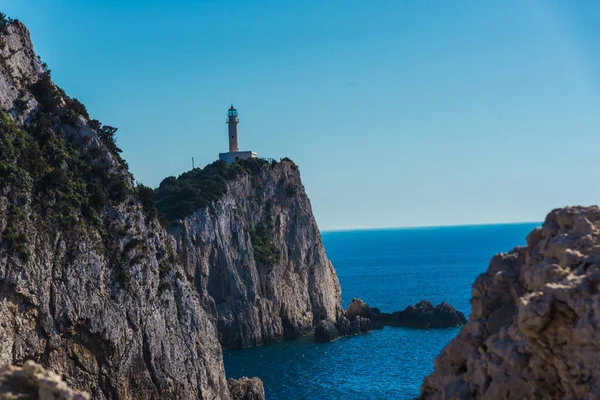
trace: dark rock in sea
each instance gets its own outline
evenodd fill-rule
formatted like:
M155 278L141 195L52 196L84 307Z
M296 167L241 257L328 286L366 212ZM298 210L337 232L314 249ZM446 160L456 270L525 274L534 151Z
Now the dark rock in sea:
M385 313L381 315L379 320L382 324L390 326L410 327L420 329L443 328L453 327L465 325L467 320L463 313L457 310L445 301L435 307L428 301L424 300L413 306L409 306L403 311L398 311L391 314Z
M368 318L364 318L360 316L356 316L354 320L351 321L351 330L354 334L367 333L371 331L372 330L371 325L371 320Z
M255 377L253 378L242 377L236 380L231 378L227 381L227 383L231 396L232 400L265 400L265 394L263 384L261 380Z
M382 314L378 308L372 308L369 306L362 300L358 298L353 298L350 303L346 312L346 316L350 321L354 321L358 317L364 318L370 320L369 331L372 329L379 329L383 328L383 324L379 322L380 318Z
M352 334L351 331L352 327L351 326L351 322L343 315L341 315L338 319L337 324L337 328L340 335L341 336L347 336Z
M332 320L328 319L322 319L317 325L315 329L314 336L315 341L322 342L328 342L334 340L340 336L339 332L335 324Z
M435 307L428 301L424 300L413 306L409 306L404 310L391 313L383 313L377 308L372 308L366 303L360 299L354 298L343 315L339 316L336 323L329 319L322 320L317 326L314 335L315 341L327 342L341 336L350 336L369 332L374 329L380 329L386 326L407 327L419 329L447 328L466 325L467 320L463 313L457 310L445 301Z

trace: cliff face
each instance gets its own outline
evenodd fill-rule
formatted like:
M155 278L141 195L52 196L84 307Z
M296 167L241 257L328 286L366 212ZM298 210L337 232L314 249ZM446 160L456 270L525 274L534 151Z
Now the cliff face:
M249 347L308 334L323 317L335 320L341 310L340 287L335 271L326 256L318 229L296 165L288 160L270 163L257 160L252 171L245 173L228 182L225 192L217 201L187 217L172 231L185 266L186 274L195 282L197 291L203 294L206 308L216 317L220 341L227 347Z
M0 106L6 110L13 109L15 100L21 99L23 103L23 112L14 112L13 116L19 123L23 123L31 113L31 109L37 108L37 102L29 90L30 85L37 81L44 71L39 60L35 55L27 28L19 22L15 22L0 28L0 36L2 40L0 44Z
M171 399L226 399L230 398L224 374L221 350L212 319L203 309L202 299L188 280L175 252L176 244L158 222L151 207L143 202L143 188L134 188L109 128L89 119L85 107L52 84L49 73L34 55L27 30L21 23L5 23L1 30L0 97L0 136L0 364L21 364L31 359L64 376L68 384L89 393L96 399L120 398Z
M478 277L472 288L472 313L467 324L435 360L435 370L422 384L421 398L441 399L456 398L466 399L481 398L491 399L544 398L586 399L600 397L600 248L600 208L570 207L551 211L541 229L534 230L527 238L527 246L516 248L509 253L494 256L486 273Z

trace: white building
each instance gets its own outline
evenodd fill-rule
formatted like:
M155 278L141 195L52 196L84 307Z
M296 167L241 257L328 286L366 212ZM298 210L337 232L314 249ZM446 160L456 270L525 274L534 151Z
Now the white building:
M257 158L257 153L252 151L239 151L238 140L238 130L237 126L239 122L237 110L232 105L228 111L228 118L227 122L228 126L229 150L228 152L219 154L219 160L222 160L229 164L241 159L253 158Z

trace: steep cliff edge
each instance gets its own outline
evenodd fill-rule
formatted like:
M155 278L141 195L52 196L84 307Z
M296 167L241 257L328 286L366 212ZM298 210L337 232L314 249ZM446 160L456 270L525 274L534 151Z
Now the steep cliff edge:
M114 129L89 118L85 107L52 83L49 70L34 54L27 29L18 21L8 21L1 15L0 23L0 120L0 364L21 364L30 359L63 376L70 386L90 393L94 399L133 398L160 399L230 399L224 373L221 349L212 319L203 309L203 300L189 281L175 251L176 243L158 222L146 188L132 186L132 179L114 141Z
M215 316L221 343L227 347L248 347L300 336L310 332L322 318L336 319L341 311L340 287L335 271L326 256L318 229L296 165L287 159L278 162L255 159L228 166L218 162L207 167L227 176L225 187L215 189L216 195L205 200L208 204L180 221L171 229L188 276L204 299L206 309ZM168 177L157 190L159 198L176 182ZM178 179L201 179L192 172Z
M552 211L547 217L541 229L536 229L527 236L527 247L519 247L508 253L494 256L487 271L476 279L472 291L472 313L467 324L453 341L446 346L435 362L435 371L423 381L421 392L421 399L446 399L450 398L473 399L557 398L574 399L600 398L600 209L596 207L571 207Z

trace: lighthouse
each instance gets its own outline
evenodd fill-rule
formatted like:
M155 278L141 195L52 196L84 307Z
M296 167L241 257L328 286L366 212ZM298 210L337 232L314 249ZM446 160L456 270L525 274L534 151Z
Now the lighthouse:
M228 133L229 151L226 153L219 153L219 159L226 162L228 165L238 160L257 157L257 153L250 151L239 151L238 136L238 125L239 123L238 112L232 104L228 111L227 116Z
M239 122L238 113L236 109L232 105L228 111L228 118L227 122L228 126L229 142L229 152L239 152L238 139L238 130L237 126Z

